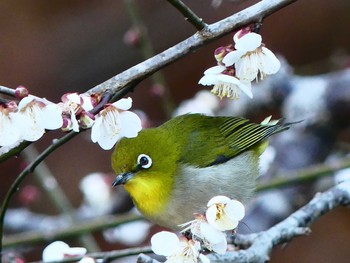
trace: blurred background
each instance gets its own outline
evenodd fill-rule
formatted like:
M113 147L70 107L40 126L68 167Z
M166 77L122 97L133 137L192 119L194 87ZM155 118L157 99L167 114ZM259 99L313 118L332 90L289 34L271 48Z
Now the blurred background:
M31 93L58 103L63 94L69 92L84 92L145 59L142 49L143 37L147 36L155 54L172 46L195 33L195 29L166 1L157 0L149 1L78 0L72 1L42 0L30 1L0 1L0 85L15 88L20 85L27 87ZM349 154L350 86L349 66L350 38L347 27L350 23L350 2L346 0L329 1L323 0L299 0L265 19L260 32L267 47L280 56L283 66L280 73L255 86L253 92L256 99L249 101L244 97L238 101L220 101L206 93L198 99L205 104L210 102L212 114L240 115L259 121L272 113L275 119L283 116L292 121L304 119L304 123L293 131L272 141L271 155L267 157L266 179L281 171L304 168L310 165L335 161ZM164 105L173 106L172 111L184 113L195 104L193 98L201 91L210 89L197 84L205 69L215 65L213 52L217 47L232 43L232 34L215 41L164 68L156 80L149 78L141 82L133 93L127 94L133 98L133 107L143 116L146 126L157 126L169 118ZM350 211L345 208L337 208L312 225L311 236L297 238L285 246L277 247L273 252L270 262L348 262L350 235ZM110 151L105 151L91 142L89 132L84 132L49 156L45 162L75 209L80 207L88 201L80 189L81 181L88 173L101 172L108 183L113 179L110 163ZM242 232L259 231L282 219L313 196L315 192L327 189L333 183L332 179L324 179L315 183L264 194L250 205L251 213ZM35 213L56 216L58 212L49 201L45 193L32 176L28 176L11 203L11 208L25 208ZM257 1L236 1L186 0L185 3L207 23L213 23L249 6ZM0 195L2 200L16 176L26 165L26 159L21 155L1 163L1 174ZM45 243L40 245L14 249L14 253L24 257L26 261L39 260ZM102 251L131 246L125 242L107 242L102 234L97 232L96 237ZM52 131L34 145L39 152L46 148L54 139L62 136L62 131ZM267 211L266 202L280 204L278 211ZM131 245L148 244L146 239L135 242ZM266 213L271 213L264 222L258 222ZM137 26L132 18L136 15L141 26ZM190 100L189 104L178 108L184 100ZM124 208L114 207L111 211L124 211ZM73 240L67 240L73 244L80 244ZM149 224L143 227L148 231ZM100 214L109 213L108 209Z

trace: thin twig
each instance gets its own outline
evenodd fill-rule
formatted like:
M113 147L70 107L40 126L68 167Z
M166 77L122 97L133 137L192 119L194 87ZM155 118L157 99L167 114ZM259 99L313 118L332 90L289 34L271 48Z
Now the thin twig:
M175 7L178 11L182 13L185 18L185 20L189 21L195 28L199 31L206 27L207 25L207 24L203 22L203 20L196 15L193 11L180 0L166 0Z
M144 21L143 21L140 13L134 0L123 0L126 8L134 27L138 29L140 33L140 40L138 45L140 49L143 59L147 59L155 55L152 43L147 30L144 25ZM161 97L162 106L167 118L171 117L174 110L174 103L171 98L167 83L164 76L161 71L157 71L150 77L153 83L160 85L164 88L164 93Z
M39 232L35 232L16 234L5 238L3 244L4 247L10 247L18 245L30 244L50 240L55 240L68 237L74 237L78 235L120 225L120 224L140 219L141 217L130 216L128 215L124 216L122 215L117 217L107 217L96 220L87 221L78 226L74 226L52 232L50 234ZM345 158L345 159L325 165L317 165L297 171L291 172L298 178L283 179L264 185L258 186L257 191L259 192L271 189L275 189L289 186L294 184L317 179L324 176L329 175L338 170L350 167L350 158ZM282 178L287 175L280 175Z
M34 244L75 237L80 235L97 231L109 228L114 227L130 222L136 221L142 218L133 214L123 214L116 216L107 216L101 217L87 221L83 221L78 224L73 225L66 228L58 229L51 231L47 232L37 231L15 234L4 238L3 244L3 248L14 247L19 245Z
M26 141L22 141L24 142L19 143L19 145L9 150L8 152L0 154L0 163L2 163L3 162L11 157L15 156L19 156L19 155L25 148L29 146L32 142ZM2 147L1 149L3 149Z
M59 212L63 214L65 218L68 222L73 223L76 219L74 212L74 209L69 200L48 167L43 161L35 170L33 174L39 184L45 191L49 197L51 202L52 202ZM88 234L78 236L78 238L84 247L89 251L100 251L99 247L94 238L91 234L87 233ZM23 155L26 161L30 163L35 161L39 154L33 145L32 145L23 151Z
M87 257L91 257L95 259L103 259L103 262L109 262L112 260L129 256L137 255L141 253L152 253L151 247L147 246L143 247L129 248L126 249L116 250L106 252L102 252L92 253L86 254ZM82 257L72 257L56 262L58 263L58 262L62 263L75 262L79 261ZM42 261L37 261L35 262L31 262L34 263L42 263ZM52 262L48 262L50 263L54 263L53 260Z
M314 166L299 170L295 171L291 171L277 176L278 179L272 181L263 185L258 186L256 191L258 192L285 187L293 185L307 182L315 180L324 176L327 176L331 174L336 171L350 167L350 158L346 158L327 164L319 164Z
M323 215L328 212L339 206L347 206L350 202L350 180L337 185L323 193L319 193L307 204L276 225L265 231L257 233L253 235L241 235L236 238L236 243L251 244L249 248L244 250L244 249L234 252L229 252L224 255L219 255L211 254L209 257L212 262L254 262L259 263L265 262L269 259L269 255L274 247L278 245L289 241L294 237L311 233L309 232L309 226Z
M18 175L8 191L2 204L0 212L0 261L1 263L2 247L2 241L4 225L4 217L9 203L13 195L18 189L19 186L26 176L34 170L36 166L40 164L42 160L43 160L55 150L78 134L72 131L56 141L42 152L36 159L36 160L31 163Z
M0 86L0 94L5 94L13 97L17 97L15 95L15 90L4 86Z

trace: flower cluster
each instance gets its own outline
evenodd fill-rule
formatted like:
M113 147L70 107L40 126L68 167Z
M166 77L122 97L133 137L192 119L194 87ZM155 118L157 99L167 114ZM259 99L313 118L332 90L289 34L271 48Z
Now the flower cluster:
M59 106L46 100L34 96L28 95L17 104L16 102L12 101L6 104L0 105L0 146L5 147L10 147L24 140L29 141L35 141L41 138L46 129L51 130L58 129L62 126L63 122L61 115L62 111Z
M165 256L167 258L167 262L209 262L209 259L204 255L200 253L204 248L211 251L221 254L225 253L227 249L227 244L226 235L224 231L236 229L240 220L245 216L245 210L243 204L236 200L233 200L225 196L215 196L207 203L207 209L204 215L200 214L195 214L195 219L179 226L185 228L181 231L184 233L190 231L191 235L190 239L183 236L179 238L178 236L173 233L165 231L160 232L154 235L151 240L152 249L156 254Z
M71 131L78 132L82 129L92 128L91 140L98 143L105 150L111 149L118 140L122 137L135 137L141 129L141 119L134 113L127 111L131 108L132 102L132 98L123 99L111 104L107 104L96 116L90 112L100 102L100 97L74 93L67 93L62 96L62 102L56 104L47 100L30 95L24 87L20 86L15 90L15 94L20 102L12 101L6 103L0 104L0 148L2 153L16 146L23 141L29 141L33 142L38 140L42 137L46 130L62 129L64 131Z
M216 49L214 55L218 65L210 68L205 71L203 77L199 80L199 84L204 85L215 85L211 91L211 92L221 98L226 97L233 99L238 99L242 90L249 98L252 98L251 83L254 80L258 81L260 75L261 81L265 76L277 73L280 68L280 62L276 57L262 42L262 38L259 34L252 32L250 27L239 30L233 37L235 45L230 45Z

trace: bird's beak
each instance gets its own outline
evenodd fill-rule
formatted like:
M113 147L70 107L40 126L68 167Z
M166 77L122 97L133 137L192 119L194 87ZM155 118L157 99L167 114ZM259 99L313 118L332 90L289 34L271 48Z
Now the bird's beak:
M126 172L128 173L123 173L118 175L112 184L112 187L114 187L118 185L124 184L132 178L134 177L134 173L132 172Z

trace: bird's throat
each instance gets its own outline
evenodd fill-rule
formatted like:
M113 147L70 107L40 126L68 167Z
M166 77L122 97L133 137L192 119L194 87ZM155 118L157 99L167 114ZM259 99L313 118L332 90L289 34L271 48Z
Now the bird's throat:
M152 180L145 178L134 178L126 183L124 186L129 193L139 211L147 217L151 218L151 219L155 217L165 209L170 197L172 182L165 183L164 181L158 180Z

